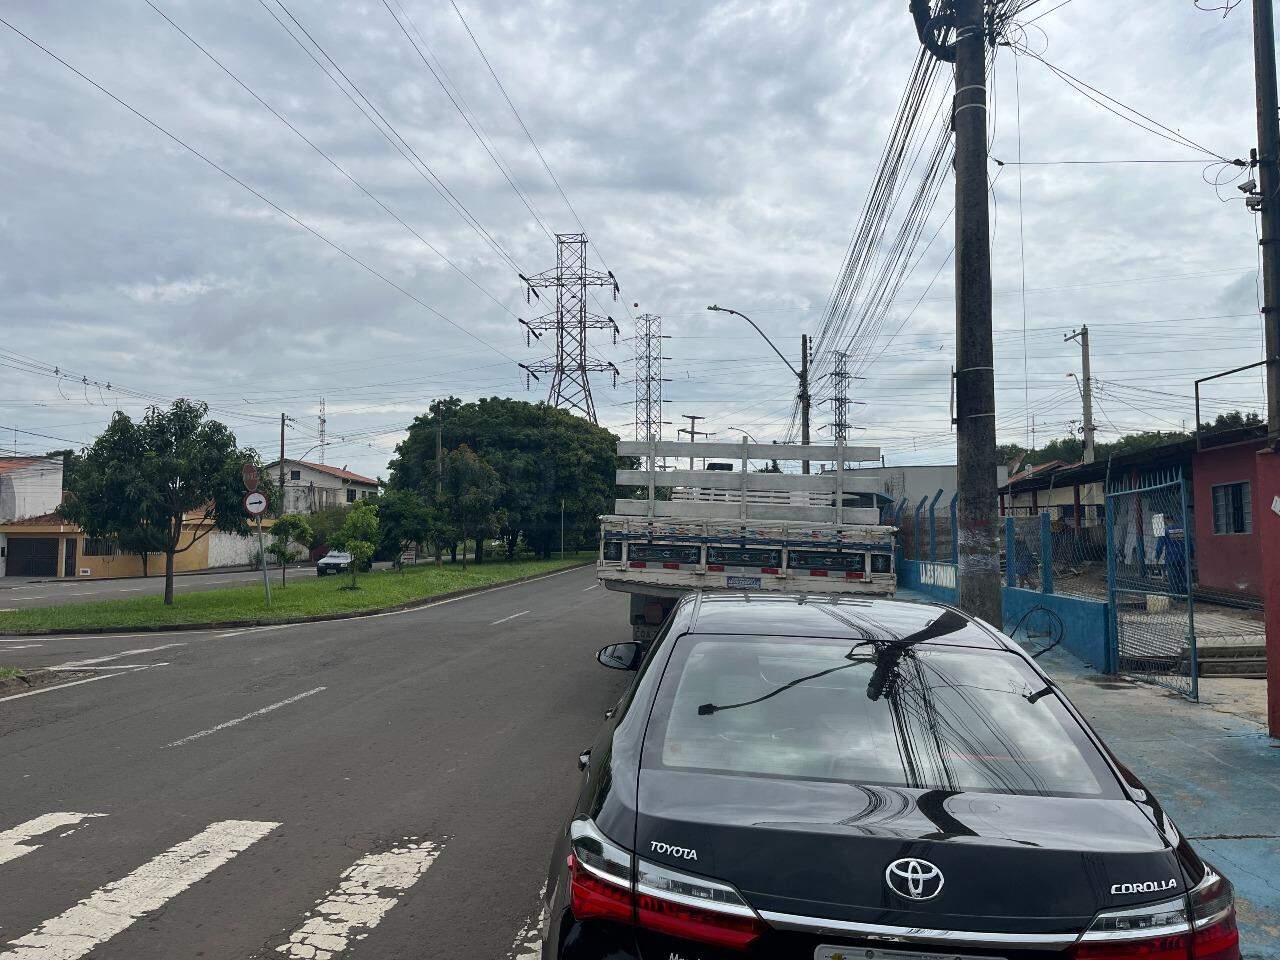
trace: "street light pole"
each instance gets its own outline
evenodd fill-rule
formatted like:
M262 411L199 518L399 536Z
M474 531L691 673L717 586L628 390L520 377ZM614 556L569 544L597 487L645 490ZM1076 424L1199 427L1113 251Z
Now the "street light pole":
M810 441L810 418L811 396L809 386L808 335L801 335L801 366L798 370L785 356L756 323L751 318L736 310L712 304L707 307L708 311L729 313L746 320L769 345L797 379L799 384L798 397L801 409L802 444L808 445ZM810 463L806 458L802 463L802 473L810 474Z

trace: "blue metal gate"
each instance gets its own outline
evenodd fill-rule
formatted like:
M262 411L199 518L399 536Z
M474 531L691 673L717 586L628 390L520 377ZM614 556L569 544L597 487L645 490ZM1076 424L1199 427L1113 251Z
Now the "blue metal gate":
M1188 513L1188 489L1180 468L1109 483L1106 498L1108 585L1115 648L1113 657L1119 672L1169 687L1193 700L1198 698L1198 671L1192 577L1193 536Z

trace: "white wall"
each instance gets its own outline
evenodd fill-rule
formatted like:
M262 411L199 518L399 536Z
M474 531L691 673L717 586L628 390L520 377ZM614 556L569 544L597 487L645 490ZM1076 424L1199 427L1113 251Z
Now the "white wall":
M63 464L61 459L51 459L0 474L0 522L10 522L43 515L52 512L60 503L62 498Z
M6 576L7 552L7 535L0 532L0 577Z
M353 487L357 490L357 499L363 499L377 493L377 486L347 481L299 462L286 460L284 475L284 513L307 514L326 507L347 504L346 489ZM265 470L275 482L279 483L279 467L275 466ZM293 470L300 474L299 480L292 479Z
M209 567L218 567L242 565L246 564L256 557L258 546L256 533L247 536L215 530L208 535Z

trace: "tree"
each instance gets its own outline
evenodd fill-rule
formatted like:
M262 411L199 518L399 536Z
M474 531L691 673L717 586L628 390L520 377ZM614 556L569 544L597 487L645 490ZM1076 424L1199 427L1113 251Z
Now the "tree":
M501 485L496 471L476 455L465 443L446 455L443 482L443 498L449 523L462 541L464 570L466 566L466 541L473 538L477 545L477 562L482 560L481 540L497 531L502 521L502 514L497 505L501 492Z
M352 560L350 565L351 579L350 589L358 589L357 574L373 556L379 536L378 509L376 501L370 500L358 501L347 513L343 525L336 538L336 546L352 555Z
M342 504L322 508L310 515L309 520L313 534L311 544L313 548L328 548L336 543L336 539L350 509L348 505Z
M469 404L452 397L432 404L428 413L415 419L391 464L391 488L417 490L430 505L436 503L436 432L439 428L443 449L450 450L464 444L496 471L502 488L497 506L503 512L497 532L512 557L520 542L547 558L559 541L560 503L565 500L566 538L570 549L594 537L600 514L613 511L616 469L635 466L634 459L616 456L617 435L568 412L545 405L492 397Z
M272 541L267 551L281 565L282 585L286 582L287 563L291 559L290 542L297 543L307 547L313 539L313 532L309 523L304 516L290 514L279 518L272 527Z
M174 556L190 549L215 530L245 534L250 530L242 502L244 491L241 470L246 463L260 464L253 449L238 449L234 435L221 423L207 419L207 405L180 399L168 410L150 407L141 422L135 422L122 412L116 412L105 431L86 452L74 472L59 514L82 528L89 537L113 537L129 552L162 552L165 558L165 605L173 605ZM201 522L184 544L184 524L191 517ZM263 490L270 498L274 490L264 477Z
M397 570L401 568L403 552L408 545L420 543L438 537L440 524L434 512L418 492L411 490L388 490L377 499L380 537L378 549L393 556L393 562Z

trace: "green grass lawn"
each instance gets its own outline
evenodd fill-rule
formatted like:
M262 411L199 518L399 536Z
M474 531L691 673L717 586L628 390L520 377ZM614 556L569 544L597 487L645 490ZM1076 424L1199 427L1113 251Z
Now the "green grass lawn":
M481 587L562 569L591 559L595 553L584 553L551 560L488 561L480 565L447 564L439 568L429 563L406 567L399 573L389 570L358 575L359 590L350 590L350 576L298 577L281 588L278 568L272 571L272 604L265 604L262 585L177 594L173 606L164 607L161 595L91 603L69 604L0 612L0 631L82 630L96 628L144 628L244 620L283 621L318 615L376 610L469 588Z
M0 680L7 679L24 675L24 672L21 668L9 666L0 666Z

